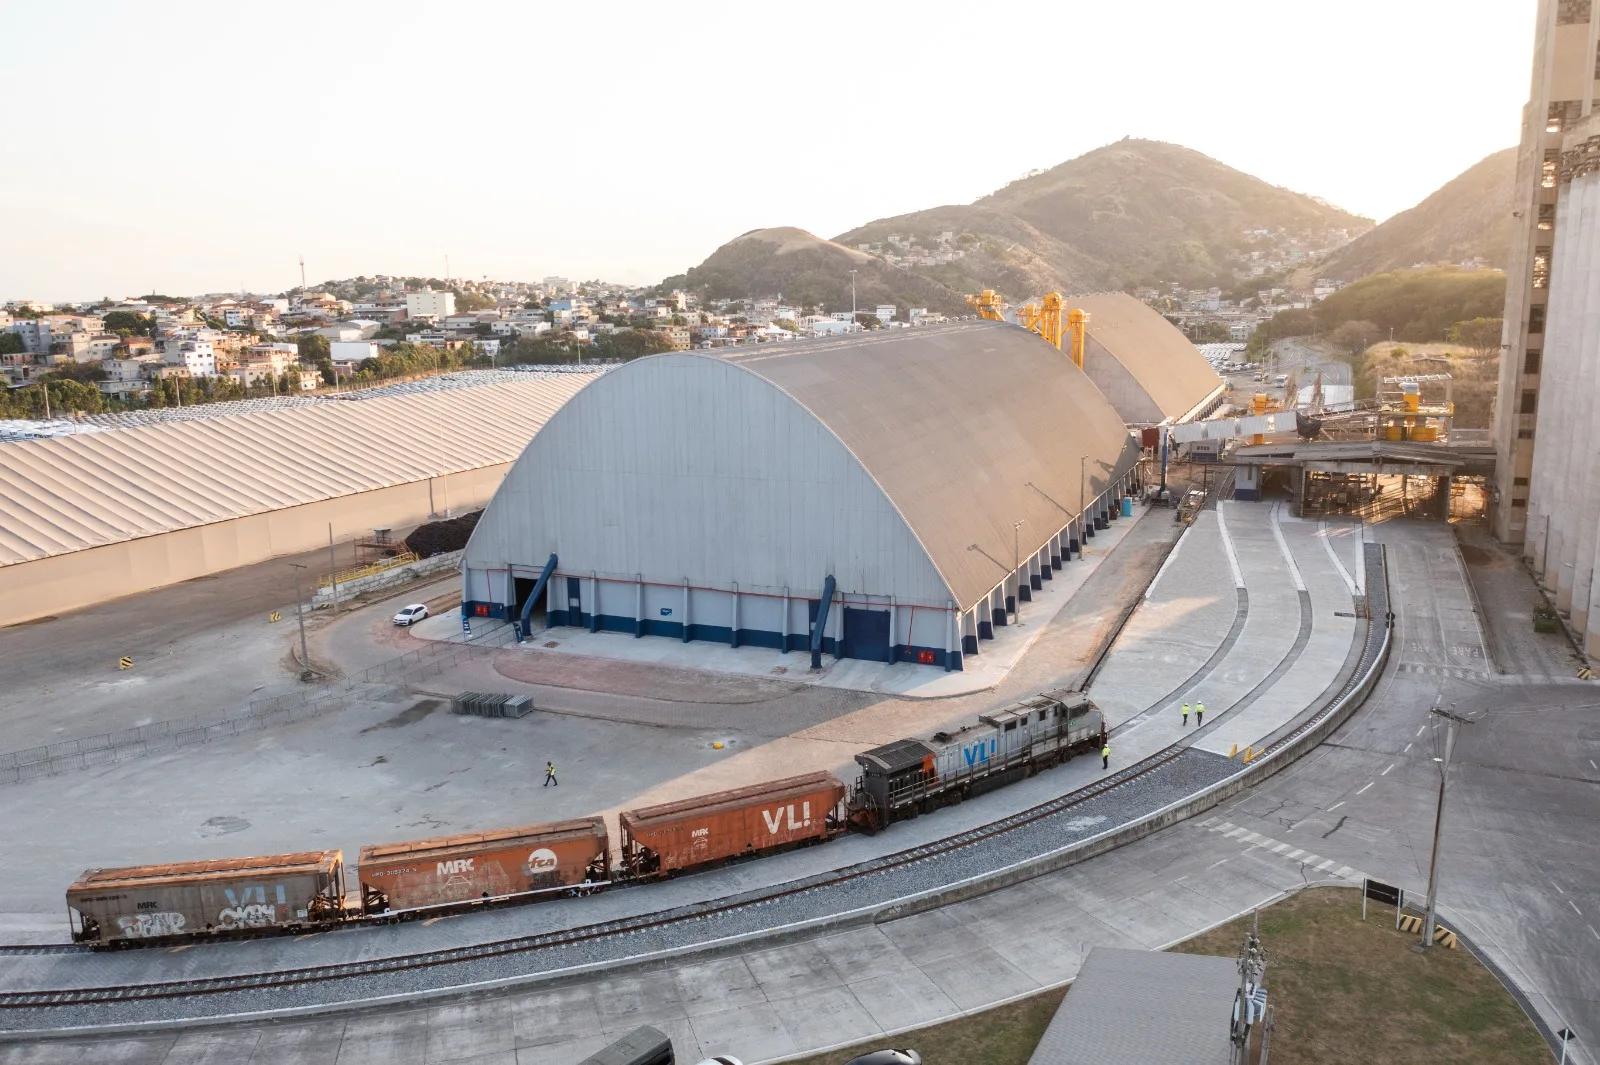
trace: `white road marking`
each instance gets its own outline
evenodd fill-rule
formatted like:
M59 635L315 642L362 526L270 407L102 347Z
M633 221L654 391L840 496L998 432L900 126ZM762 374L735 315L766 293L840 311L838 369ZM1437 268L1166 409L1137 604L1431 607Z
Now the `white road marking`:
M1273 844L1270 848L1274 853L1282 854L1291 849L1287 843L1278 842Z
M1403 754L1409 752L1414 743L1408 742L1403 750Z
M1331 859L1324 859L1314 867L1319 871L1325 871L1336 863Z
M1559 893L1564 895L1564 891L1556 884L1551 884Z
M1362 794L1371 787L1372 787L1375 781L1370 781L1355 793L1358 795Z
M1271 512L1269 523L1275 540L1289 571L1293 585L1298 592L1305 592L1307 589L1300 571L1294 559L1281 526L1280 514L1283 504L1275 503Z
M1326 523L1320 521L1317 534L1326 553L1352 596L1357 594L1355 582L1334 549L1330 540Z
M1394 768L1396 763L1392 763L1379 775L1386 775Z
M1582 916L1582 912L1576 905L1576 904L1569 900L1569 906L1571 906L1575 912Z
M1307 853L1304 849L1295 849L1287 855L1288 858L1297 860Z
M1245 588L1245 582L1235 549L1227 530L1224 512L1226 501L1219 500L1215 510L1217 523L1236 588Z
M1358 871L1346 866L1341 866L1335 871L1335 875L1347 879L1353 879Z
M1589 929L1594 936L1598 939L1600 939L1600 932L1597 932L1592 925L1588 925Z
M1346 803L1343 799L1340 802L1335 804L1327 810L1330 813Z
M1416 737L1420 738L1423 734L1427 726L1422 726L1417 730Z
M1591 768L1600 769L1600 766L1597 766L1594 760L1590 759Z

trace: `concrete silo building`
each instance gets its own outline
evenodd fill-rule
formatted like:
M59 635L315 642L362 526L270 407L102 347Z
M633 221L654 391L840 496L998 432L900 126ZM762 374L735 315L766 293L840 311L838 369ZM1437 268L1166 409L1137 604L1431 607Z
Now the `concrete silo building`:
M1116 497L1130 487L1139 450L1117 413L1085 375L1042 339L1010 324L971 322L846 338L767 345L721 353L673 353L633 361L592 382L551 419L527 446L476 528L463 562L464 614L653 636L830 653L839 657L918 662L958 670L1015 606L1069 561L1080 538L1112 519Z

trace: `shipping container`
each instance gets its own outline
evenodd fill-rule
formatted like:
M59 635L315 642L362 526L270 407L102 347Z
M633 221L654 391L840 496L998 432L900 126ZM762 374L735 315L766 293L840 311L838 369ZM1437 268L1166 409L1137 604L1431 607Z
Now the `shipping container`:
M89 869L68 889L67 898L74 941L101 943L154 943L203 936L278 929L295 930L341 919L344 890L342 852L326 851L110 869Z
M609 838L602 817L587 817L574 820L362 847L356 875L362 887L362 912L371 914L504 896L531 891L569 887L606 880Z
M847 788L832 773L818 772L620 813L624 871L633 876L661 875L739 856L758 854L831 837L841 829L840 807Z

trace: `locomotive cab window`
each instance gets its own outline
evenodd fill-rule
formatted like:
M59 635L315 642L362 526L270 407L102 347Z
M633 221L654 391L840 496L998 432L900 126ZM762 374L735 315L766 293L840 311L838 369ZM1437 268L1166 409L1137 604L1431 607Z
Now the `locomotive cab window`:
M1004 731L1013 731L1016 727L1017 723L1015 720L1006 722L1004 727Z

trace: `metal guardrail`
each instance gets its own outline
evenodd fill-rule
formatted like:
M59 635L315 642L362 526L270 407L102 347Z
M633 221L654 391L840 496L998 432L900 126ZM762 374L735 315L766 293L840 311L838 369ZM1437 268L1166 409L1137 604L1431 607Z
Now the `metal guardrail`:
M465 659L488 653L513 641L512 627L504 626L468 640L441 641L375 665L334 684L269 699L251 701L242 712L220 710L42 746L0 753L0 784L18 783L79 769L86 769L138 757L167 753L181 748L321 716L361 699L378 695L371 686L403 687L405 682L440 673Z
M357 580L385 572L396 567L418 561L420 557L408 550L396 555L357 567L334 573L319 576L317 585L318 591L332 588L334 584L344 585Z

